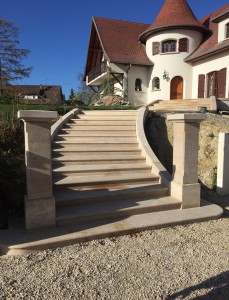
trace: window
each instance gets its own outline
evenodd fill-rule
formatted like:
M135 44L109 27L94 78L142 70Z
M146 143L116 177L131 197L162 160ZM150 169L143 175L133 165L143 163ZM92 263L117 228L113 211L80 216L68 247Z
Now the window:
M216 71L214 72L212 72L208 74L208 97L213 96L217 96L218 94L218 72Z
M26 95L25 94L24 99L33 100L34 99L38 99L38 95Z
M229 23L227 23L226 26L226 38L229 38Z
M135 81L135 91L142 91L142 84L141 79L137 78Z
M167 40L163 42L162 45L162 53L172 52L176 52L177 50L177 41L175 40Z
M152 89L153 91L158 90L160 90L160 79L157 77L155 77L152 81Z

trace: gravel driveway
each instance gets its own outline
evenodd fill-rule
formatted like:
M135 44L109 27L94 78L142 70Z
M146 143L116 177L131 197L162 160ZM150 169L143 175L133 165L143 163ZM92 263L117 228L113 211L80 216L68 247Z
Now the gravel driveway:
M43 299L56 300L70 299L89 300L110 299L114 300L175 299L210 299L225 300L229 298L229 219L226 215L219 220L146 232L115 238L105 239L52 250L45 251L34 254L16 257L0 256L0 299Z

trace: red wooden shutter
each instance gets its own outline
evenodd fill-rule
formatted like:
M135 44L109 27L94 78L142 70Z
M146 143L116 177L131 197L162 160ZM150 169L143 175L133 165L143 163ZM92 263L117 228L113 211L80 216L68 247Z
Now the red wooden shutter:
M160 53L160 43L158 42L153 42L153 49L152 49L153 51L153 55L156 55Z
M218 73L218 98L225 98L226 90L226 82L227 68L223 68L225 69L221 69Z
M179 39L179 52L188 52L188 39L186 38L183 38Z
M198 98L204 98L205 86L205 75L201 74L199 75L198 84Z

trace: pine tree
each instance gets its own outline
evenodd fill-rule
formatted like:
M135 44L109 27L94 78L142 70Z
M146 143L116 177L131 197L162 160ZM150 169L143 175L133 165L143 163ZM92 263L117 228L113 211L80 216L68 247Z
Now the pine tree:
M23 59L26 58L30 51L26 49L19 48L19 41L17 40L19 32L18 28L14 26L13 22L6 21L0 17L0 91L2 95L3 89L3 85L9 84L13 81L21 79L29 76L32 69L31 67L25 67L22 62Z
M75 100L76 96L75 97L75 93L73 89L72 88L69 96L69 100L72 101L70 100Z

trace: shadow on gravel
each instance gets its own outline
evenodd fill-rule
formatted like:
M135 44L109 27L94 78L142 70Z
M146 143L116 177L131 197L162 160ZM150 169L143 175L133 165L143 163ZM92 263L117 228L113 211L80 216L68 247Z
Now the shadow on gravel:
M189 298L187 299L198 300L222 300L229 299L229 271L222 273L203 282L197 285L193 286L190 287L166 297L165 300L169 300L186 299L187 296ZM201 296L196 295L198 291L203 290L201 289L206 290L204 294L205 295L199 295ZM192 295L193 292L193 297Z
M229 218L229 195L221 196L218 195L216 191L217 190L211 190L209 189L200 182L201 184L201 198L219 206L223 208L224 212L222 218Z

